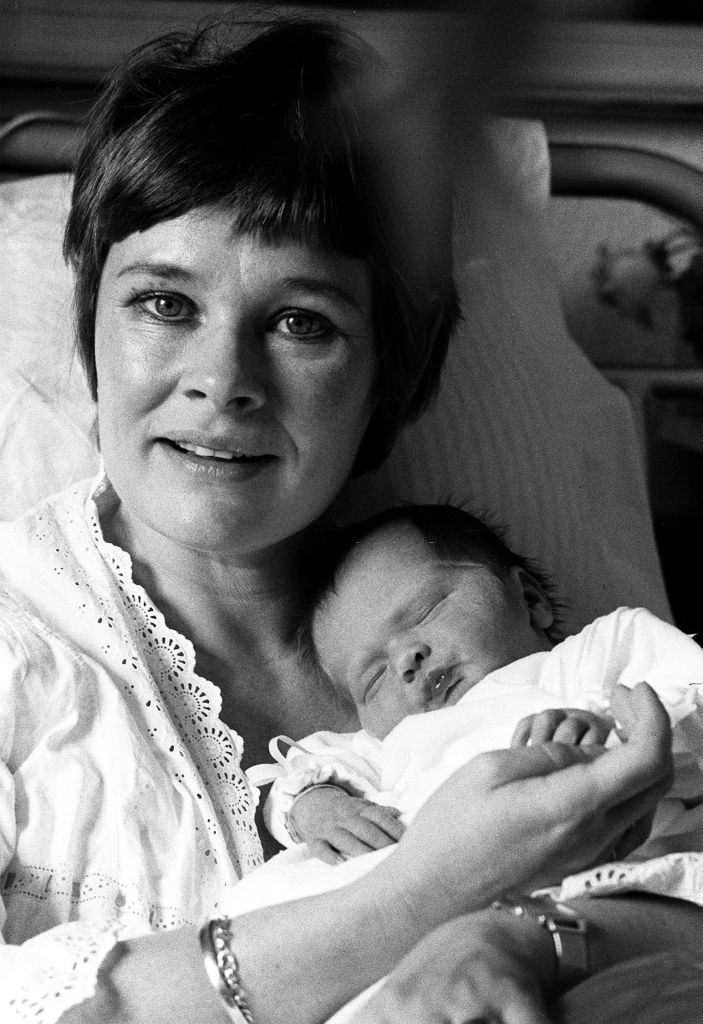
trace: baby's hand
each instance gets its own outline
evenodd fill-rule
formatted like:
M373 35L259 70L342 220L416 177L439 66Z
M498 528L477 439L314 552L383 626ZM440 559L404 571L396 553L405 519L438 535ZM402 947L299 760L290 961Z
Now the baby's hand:
M551 709L520 719L511 739L511 747L534 745L552 741L574 746L604 744L613 726L612 719L583 710L571 708Z
M353 796L340 787L327 785L310 787L297 797L288 815L288 819L303 842L307 843L313 856L331 864L391 845L399 840L406 827L398 820L399 811L395 808L375 804L365 799Z

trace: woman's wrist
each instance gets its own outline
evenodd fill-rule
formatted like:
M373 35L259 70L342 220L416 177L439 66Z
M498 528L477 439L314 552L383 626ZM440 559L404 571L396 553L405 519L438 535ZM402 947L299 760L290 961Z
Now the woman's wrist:
M591 944L594 937L594 928L571 907L548 896L536 896L525 895L514 897L506 896L493 903L491 909L512 918L516 923L522 922L536 926L549 936L551 955L545 967L549 975L549 992L560 992L589 977L592 972Z
M499 949L502 955L509 957L515 967L525 978L529 978L535 983L546 1000L558 989L559 965L554 942L548 930L542 926L536 918L523 915L512 915L491 907L470 915L477 920L480 926L476 940L487 946Z
M504 892L505 882L502 873L497 870L483 873L467 868L460 873L450 873L440 857L433 859L428 852L426 843L418 843L416 834L413 844L406 842L406 832L389 855L361 880L374 885L379 895L386 897L388 903L402 909L407 927L411 929L417 941L436 928L460 916L483 909Z
M595 898L583 897L568 900L568 905L586 920L591 928L590 950L593 974L626 960L667 950L689 950L698 955L700 951L700 937L703 930L703 908L686 901L644 893L631 893L622 895Z
M395 892L385 891L367 876L343 888L289 903L274 905L234 918L231 923L231 948L237 959L240 982L246 994L247 1005L255 1024L308 1024L312 1021L325 1020L351 999L391 970L428 929L418 929Z
M238 1024L254 1024L246 993L241 981L238 958L234 949L231 918L217 918L207 921L200 930L199 937L205 971L213 988L217 993L230 1019Z

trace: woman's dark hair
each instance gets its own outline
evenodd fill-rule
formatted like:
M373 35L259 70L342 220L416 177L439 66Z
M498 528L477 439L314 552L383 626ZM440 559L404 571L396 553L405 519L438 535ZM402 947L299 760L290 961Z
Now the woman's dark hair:
M470 562L484 565L500 579L505 579L512 568L516 566L526 570L537 582L547 598L554 614L554 622L546 632L553 641L562 639L561 620L563 612L555 600L553 584L545 570L535 561L514 552L503 539L504 531L496 525L487 523L461 508L445 504L403 504L386 509L360 522L328 532L322 539L312 566L306 612L299 634L300 648L315 656L312 640L312 621L316 610L334 590L345 563L355 547L373 534L389 525L407 523L417 530L439 562Z
M233 228L272 241L285 237L367 261L372 274L378 363L377 406L357 457L355 475L378 466L386 455L399 428L422 412L436 388L450 335L459 313L452 277L449 221L430 226L427 211L408 209L398 183L413 176L409 167L384 182L389 163L381 155L393 136L390 111L384 108L381 91L369 87L370 76L381 76L380 61L364 44L333 26L313 21L282 20L263 26L236 26L237 46L232 44L233 24L218 22L193 35L171 34L140 47L113 71L92 113L78 161L63 250L76 272L75 298L77 343L94 399L97 395L94 337L96 298L109 246L132 234L201 206L231 211ZM415 186L413 200L417 208L422 193Z

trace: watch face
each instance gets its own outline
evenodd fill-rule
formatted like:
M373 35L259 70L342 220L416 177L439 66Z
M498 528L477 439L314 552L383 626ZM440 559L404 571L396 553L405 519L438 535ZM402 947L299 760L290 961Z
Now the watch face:
M590 959L588 943L588 926L586 921L578 915L569 907L558 903L547 897L520 897L497 900L492 905L494 909L508 912L519 917L523 916L535 920L551 934L557 963L557 990L561 991L590 976Z

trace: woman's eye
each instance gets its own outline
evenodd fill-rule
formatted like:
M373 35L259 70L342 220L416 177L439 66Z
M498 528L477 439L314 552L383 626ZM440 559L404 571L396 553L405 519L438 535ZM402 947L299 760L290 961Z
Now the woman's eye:
M192 303L184 297L176 294L166 293L154 293L139 298L138 303L153 318L161 321L180 322L187 320L193 315Z
M328 319L322 315L300 310L287 312L276 321L277 328L285 334L304 340L318 340L326 338L334 333L334 327Z

